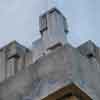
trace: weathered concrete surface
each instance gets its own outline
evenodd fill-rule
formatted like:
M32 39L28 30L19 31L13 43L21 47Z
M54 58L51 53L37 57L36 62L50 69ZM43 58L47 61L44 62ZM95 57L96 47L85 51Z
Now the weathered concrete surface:
M41 37L40 39L39 39L32 43L32 50L33 62L34 62L42 56L43 56L43 54L45 50L44 51L43 41Z
M84 43L77 48L82 55L88 58L94 57L100 64L100 48L95 45L91 40L88 40L88 41Z
M2 48L0 50L0 82L1 82L7 79L12 76L13 76L19 71L23 69L30 64L32 64L32 54L31 50L30 50L27 48L23 46L17 42L15 41L13 41L11 42Z
M66 33L68 33L68 27L66 21L66 19L63 15L58 9L54 8L51 9L42 15L40 17L39 23L40 21L39 26L40 24L40 31L44 46L45 49L47 49L60 42L60 43L65 44L67 42L66 39Z
M52 49L49 49L58 44L66 45L65 44L67 43L66 34L68 34L68 28L67 24L66 19L63 15L58 9L54 8L51 9L40 16L39 21L39 27L40 25L39 29L40 27L39 31L40 29L41 38L37 40L34 42L33 42L32 46L33 44L33 62L37 60L39 58L45 54L47 54L47 53L52 51Z
M26 69L20 72L14 77L13 77L7 81L1 84L0 85L0 100L26 100L27 96L30 96L31 99L31 96L33 100L39 100L44 97L58 89L65 85L71 83L69 82L73 82L78 86L94 100L99 100L100 96L100 85L99 87L100 80L99 75L100 77L100 67L98 62L94 58L92 59L88 59L80 54L78 51L78 50L67 44L66 46L59 48L54 51L46 56L43 57L38 60L37 62Z
M96 57L96 53L98 48L97 47L91 40L90 40L86 42L81 45L77 48L79 50L82 55L88 57L91 53L93 57Z

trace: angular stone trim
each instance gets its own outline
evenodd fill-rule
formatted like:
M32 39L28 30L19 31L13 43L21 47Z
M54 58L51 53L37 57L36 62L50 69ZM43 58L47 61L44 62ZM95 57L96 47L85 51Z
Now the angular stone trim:
M69 99L67 98L74 97L75 98L76 96L77 99L74 100L92 100L91 98L78 87L74 84L72 84L74 83L70 84L66 86L51 94L43 99L41 100L73 100L75 99Z

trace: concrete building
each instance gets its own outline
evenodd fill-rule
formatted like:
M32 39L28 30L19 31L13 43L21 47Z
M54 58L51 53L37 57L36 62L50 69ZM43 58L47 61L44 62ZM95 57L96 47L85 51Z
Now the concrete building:
M76 48L75 48L65 41L65 33L69 31L68 30L65 24L61 24L65 19L61 13L55 8L54 8L42 15L40 18L40 28L41 38L33 43L33 64L30 64L31 60L26 57L25 55L31 54L31 52L27 53L27 49L15 42L10 44L10 45L5 46L1 51L0 56L1 54L0 65L0 76L3 81L5 77L9 77L9 78L1 83L0 84L0 100L100 100L100 85L99 87L100 79L100 48L98 47L91 41L90 40L80 46ZM16 60L19 59L19 61L21 56L23 60L24 59L24 63L17 63L17 68L16 65ZM58 35L62 35L60 39ZM28 59L26 59L22 57L24 56ZM26 65L27 63L28 67L26 69ZM32 56L27 56L30 58ZM9 76L14 76L12 77Z
M31 51L27 48L19 44L18 42L14 41L10 43L4 47L0 49L0 82L4 81L4 80L9 78L9 77L13 76L18 72L23 69L24 69L25 66L27 66L32 63L32 58L31 54L32 55Z
M81 45L77 48L82 55L92 59L96 59L99 63L100 61L100 48L95 45L91 40L90 40L86 42Z
M40 21L39 19L40 25L39 23L40 27L40 31L42 39L44 44L44 48L48 50L49 48L59 43L63 44L62 45L66 44L66 34L68 33L68 29L67 29L68 27L67 26L66 19L63 15L58 9L54 8L52 9L40 16Z
M40 16L39 19L40 30L41 38L38 40L34 42L33 43L33 57L34 55L33 61L37 61L35 60L42 56L50 52L54 49L59 46L64 45L67 43L66 35L68 34L68 28L67 24L66 19L63 15L58 9L54 8L51 9L45 13Z

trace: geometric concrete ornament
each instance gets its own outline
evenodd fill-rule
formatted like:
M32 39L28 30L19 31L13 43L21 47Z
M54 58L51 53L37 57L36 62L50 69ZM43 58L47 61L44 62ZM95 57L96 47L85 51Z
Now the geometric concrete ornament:
M79 87L72 83L64 87L49 95L43 99L41 100L92 100L87 94L82 91Z

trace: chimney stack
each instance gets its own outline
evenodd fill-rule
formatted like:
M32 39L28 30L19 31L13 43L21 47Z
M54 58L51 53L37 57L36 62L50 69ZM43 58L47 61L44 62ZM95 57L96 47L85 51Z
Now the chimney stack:
M40 31L42 38L45 49L47 49L55 45L60 43L61 44L63 45L66 44L67 40L66 42L66 34L68 33L68 29L66 21L66 19L63 15L58 9L54 8L52 8L52 9L46 12L42 15L40 16L39 21Z

